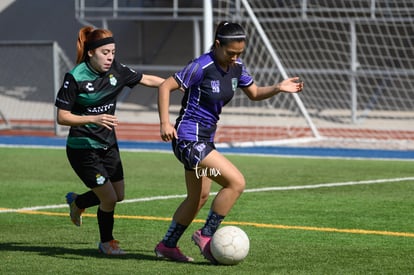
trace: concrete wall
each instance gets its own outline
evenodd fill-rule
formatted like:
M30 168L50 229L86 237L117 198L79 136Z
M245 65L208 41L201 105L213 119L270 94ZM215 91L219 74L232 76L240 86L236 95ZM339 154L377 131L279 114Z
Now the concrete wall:
M108 22L108 28L112 30L117 42L117 59L126 64L165 65L184 66L193 56L193 27L192 22L166 21L145 21L113 20ZM75 4L73 0L58 1L54 0L14 0L8 6L0 12L0 41L37 41L41 40L56 41L74 63L76 58L76 38L79 30L83 25L75 19ZM141 102L145 105L155 104L155 91L139 86L140 94L132 93L126 100L134 102ZM144 73L159 75L166 78L173 72L163 71L145 71ZM101 22L91 22L97 27L102 27ZM178 102L174 97L173 101Z

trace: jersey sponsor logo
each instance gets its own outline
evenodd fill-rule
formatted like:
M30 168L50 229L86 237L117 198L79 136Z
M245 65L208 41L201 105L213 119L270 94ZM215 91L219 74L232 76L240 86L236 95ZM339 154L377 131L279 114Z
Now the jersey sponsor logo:
M85 88L90 92L94 91L93 83L89 82L85 85Z
M114 105L113 103L105 105L101 106L93 107L88 107L87 110L89 113L102 113L106 112L111 109L111 108L115 106Z
M213 93L220 93L220 81L218 80L212 80L211 83L211 88Z
M238 84L238 79L236 78L232 78L232 90L235 91L236 91Z
M109 77L109 81L112 86L116 86L117 82L117 80L113 74L110 74Z
M66 89L69 87L69 81L65 81L63 85L63 88Z

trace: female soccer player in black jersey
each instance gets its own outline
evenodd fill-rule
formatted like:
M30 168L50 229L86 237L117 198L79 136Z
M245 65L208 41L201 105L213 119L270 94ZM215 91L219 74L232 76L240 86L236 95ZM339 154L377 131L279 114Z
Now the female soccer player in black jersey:
M115 60L115 42L111 31L106 29L95 29L91 27L85 27L79 30L77 45L77 65L69 72L65 76L63 84L58 93L55 103L57 110L57 122L62 125L70 126L66 149L68 159L73 169L90 191L83 194L78 194L71 192L65 195L70 208L70 216L73 223L78 226L82 224L81 214L88 207L99 205L97 214L100 236L99 249L102 253L116 255L125 254L124 250L119 248L118 241L114 239L113 235L115 204L124 199L124 174L115 132L118 120L115 115L116 99L124 87L131 87L140 84L150 87L157 87L165 80L157 76L144 74L133 70Z
M172 141L173 150L176 156L184 165L187 196L174 213L173 219L164 237L155 248L155 252L158 257L163 257L176 261L186 262L194 260L183 254L177 246L177 242L195 217L208 198L212 181L217 182L222 188L217 194L212 202L209 214L203 227L192 234L192 239L199 248L204 257L214 264L216 262L210 251L210 242L211 238L244 190L245 186L245 179L239 170L225 157L217 151L214 145L214 137L218 120L223 106L229 102L239 87L251 100L262 100L276 95L282 92L294 93L303 91L303 83L296 77L286 79L279 83L268 86L257 87L253 79L247 71L240 57L245 48L246 35L243 29L238 23L222 22L216 29L214 43L210 52L206 53L195 59L180 71L167 79L159 88L159 110L161 133L161 138L165 141ZM181 109L174 128L171 124L169 117L169 106L170 92L180 88L185 91Z

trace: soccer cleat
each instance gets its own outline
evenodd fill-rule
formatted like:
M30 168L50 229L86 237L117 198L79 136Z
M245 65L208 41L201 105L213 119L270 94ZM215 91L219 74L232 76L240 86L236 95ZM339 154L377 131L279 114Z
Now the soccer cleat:
M218 264L217 260L215 259L211 253L210 246L211 241L211 237L206 236L202 236L201 229L199 230L197 230L192 236L192 240L199 248L201 253L204 257L206 259L212 263L213 264Z
M69 206L70 210L70 216L72 223L73 223L77 226L80 226L82 223L82 214L85 210L86 209L81 209L76 206L75 201L77 194L72 192L70 192L66 194L66 201Z
M157 257L161 258L165 258L178 262L190 262L194 261L194 259L183 254L178 247L171 248L164 245L165 244L161 242L155 247L154 251Z
M115 240L110 240L112 241L102 243L101 241L98 246L99 252L100 252L107 255L123 255L127 254L126 252L119 247L119 241Z

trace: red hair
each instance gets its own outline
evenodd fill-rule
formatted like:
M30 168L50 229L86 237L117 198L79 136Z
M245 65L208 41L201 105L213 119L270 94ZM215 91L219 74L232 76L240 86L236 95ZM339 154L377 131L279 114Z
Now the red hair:
M78 34L77 45L77 55L76 64L78 64L86 60L87 58L87 50L85 46L87 43L91 43L105 38L112 37L113 33L109 30L105 29L96 29L91 26L87 26L80 29Z

